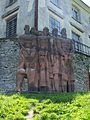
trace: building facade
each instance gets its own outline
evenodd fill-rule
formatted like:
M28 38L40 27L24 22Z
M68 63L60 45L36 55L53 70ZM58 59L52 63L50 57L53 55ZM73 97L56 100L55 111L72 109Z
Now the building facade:
M20 35L23 33L23 29L25 25L25 24L29 24L32 28L34 25L34 21L33 23L34 19L34 0L1 0L0 5L0 37L8 37L12 36L11 37L15 35L19 36Z
M23 29L26 23L27 24L31 26L29 27L33 27L37 26L38 30L42 31L43 28L46 27L50 28L50 32L51 32L53 28L58 28L59 35L60 33L62 28L65 27L67 31L67 36L68 38L73 39L77 41L87 45L90 46L90 7L89 7L84 3L80 0L1 0L0 3L0 37L7 37L18 36L22 34L23 34Z
M71 51L73 52L72 61L72 69L66 70L72 72L73 70L73 86L73 91L90 91L90 8L86 5L80 0L1 0L0 3L0 93L4 93L10 91L15 91L16 87L16 75L20 56L19 53L21 47L18 43L16 38L24 33L24 29L23 31L25 25L29 25L31 27L35 27L37 31L33 31L36 33L39 31L43 31L44 26L49 28L49 32L52 32L53 27L58 29L58 34L61 35L57 37L56 36L55 41L53 40L55 36L53 38L53 34L48 34L50 38L50 39L52 43L52 40L57 43L59 37L63 43L65 38L65 42L71 41L70 42L70 43L74 43L72 48L75 48ZM69 92L69 85L71 86L72 84L67 82L68 81L64 81L63 85L65 85L67 89L64 91ZM66 28L67 33L67 37L62 37L62 28ZM24 85L25 91L27 87L27 80L25 77ZM42 35L46 35L44 34L39 34L42 36L38 36L37 39L42 38L42 42L43 41L43 37ZM28 28L28 35L31 33ZM46 43L48 39L44 39ZM58 48L60 48L60 44L58 44ZM56 68L58 68L58 66L56 63ZM43 47L44 44L40 46ZM24 42L26 39L25 37ZM30 35L29 38L31 38ZM64 45L63 48L65 48ZM11 37L12 39L9 38Z
M43 26L47 26L51 29L55 27L58 28L59 32L61 29L61 28L65 27L67 31L67 37L83 43L89 46L90 46L90 34L89 36L90 32L90 8L83 3L82 1L78 0L48 0L47 1L46 3L42 2L42 4L39 0L39 20L37 20L41 22L38 23L40 24L38 25L40 30L42 30ZM43 3L43 7L42 6ZM46 6L46 10L45 9ZM43 8L43 12L42 11ZM43 14L44 11L44 15ZM43 20L41 21L40 21L40 20ZM46 14L45 12L46 11Z

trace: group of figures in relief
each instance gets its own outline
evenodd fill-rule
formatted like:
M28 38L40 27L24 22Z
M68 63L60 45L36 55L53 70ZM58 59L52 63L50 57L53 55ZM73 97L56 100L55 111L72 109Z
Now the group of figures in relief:
M17 85L16 83L17 91L20 92L21 92L23 88L22 87L23 82L26 77L28 84L28 91L33 92L33 91L37 92L39 91L58 92L62 92L67 91L65 92L74 91L74 84L73 69L72 64L73 50L73 46L72 41L68 40L66 37L66 32L64 28L62 31L62 35L61 37L57 35L57 29L55 29L51 32L54 34L50 35L48 28L44 28L43 31L44 32L38 32L34 30L34 28L31 29L31 31L29 31L29 26L26 25L25 28L25 34L21 36L20 36L18 41L20 45L20 57L17 74Z

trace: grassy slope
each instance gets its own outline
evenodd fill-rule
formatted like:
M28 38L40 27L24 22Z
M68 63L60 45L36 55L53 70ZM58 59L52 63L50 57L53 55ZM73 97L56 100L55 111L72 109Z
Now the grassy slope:
M32 108L34 112L34 115L33 120L90 120L90 93L55 93L49 94L51 93L41 93L37 94L33 93L34 94L29 93L31 94L24 94L18 95L20 94L6 95L0 95L0 120L25 120L25 117Z

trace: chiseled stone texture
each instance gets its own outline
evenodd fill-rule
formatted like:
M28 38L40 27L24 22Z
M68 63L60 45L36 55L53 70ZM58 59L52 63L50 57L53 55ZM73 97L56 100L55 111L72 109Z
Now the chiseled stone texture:
M16 74L17 68L19 61L19 46L16 40L11 40L7 39L9 40L0 40L0 93L6 93L10 92L15 91L16 87ZM73 59L74 76L75 80L75 91L86 91L88 90L88 86L87 83L89 79L88 78L89 74L88 73L89 71L90 57L88 57L84 55L76 53L75 52ZM23 86L24 90L27 90L27 78L24 82Z
M14 91L16 87L16 72L19 56L19 47L16 41L12 40L11 41L9 40L1 40L0 43L0 93L4 93L12 91Z
M76 53L74 55L74 60L73 58L74 64L73 68L74 66L74 71L75 85L75 91L88 91L89 90L88 86L89 88L89 83L88 85L89 79L89 71L90 57L88 57L84 55Z

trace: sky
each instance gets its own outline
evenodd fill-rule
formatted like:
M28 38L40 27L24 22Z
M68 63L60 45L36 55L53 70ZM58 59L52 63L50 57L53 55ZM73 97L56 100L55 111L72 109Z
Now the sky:
M90 5L90 0L81 0L88 5L89 7Z

